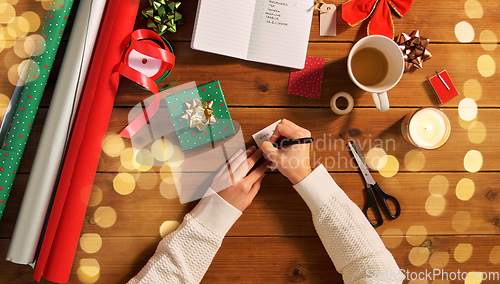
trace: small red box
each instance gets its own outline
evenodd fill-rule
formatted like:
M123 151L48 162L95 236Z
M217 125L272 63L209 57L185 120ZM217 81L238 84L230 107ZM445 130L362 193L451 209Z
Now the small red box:
M428 80L431 85L434 92L439 100L441 104L443 104L449 101L455 97L459 95L459 94L448 73L446 70L444 70L433 76L428 79Z

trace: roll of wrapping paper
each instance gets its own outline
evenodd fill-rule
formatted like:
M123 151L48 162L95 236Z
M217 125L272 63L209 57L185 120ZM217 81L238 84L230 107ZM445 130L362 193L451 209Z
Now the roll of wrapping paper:
M129 44L128 40L133 29L139 6L141 0L109 0L104 15L81 100L78 112L65 157L61 174L42 244L35 268L34 279L39 281L41 277L54 282L64 283L68 281L94 179L102 149L102 145L107 129L120 79L120 75L117 71L122 57Z
M23 155L42 96L60 44L73 3L73 0L66 0L62 1L54 1L48 9L39 35L44 38L45 42L44 46L45 50L41 55L31 57L31 63L26 64L27 68L31 68L31 72L27 72L26 84L23 86L10 123L3 126L9 127L1 141L2 145L0 152L0 218L2 217L7 200Z
M62 64L52 98L26 188L7 256L7 260L19 264L33 264L43 225L56 180L58 176L63 154L70 130L71 121L76 110L87 72L106 1L90 0L80 2Z

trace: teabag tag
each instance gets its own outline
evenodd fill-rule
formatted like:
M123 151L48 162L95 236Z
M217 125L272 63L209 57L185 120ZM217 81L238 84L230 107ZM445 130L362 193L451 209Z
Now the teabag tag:
M336 36L336 20L337 10L335 5L333 4L325 4L321 5L321 10L326 11L328 12L321 12L320 10L320 36Z

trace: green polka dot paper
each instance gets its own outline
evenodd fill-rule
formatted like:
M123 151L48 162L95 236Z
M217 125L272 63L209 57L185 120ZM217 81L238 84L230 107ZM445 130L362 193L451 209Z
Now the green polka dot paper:
M73 4L73 0L58 0L51 3L46 15L39 35L44 39L44 44L36 48L44 48L43 52L39 55L30 58L34 62L25 66L30 69L27 73L26 84L21 87L21 91L18 102L14 108L13 116L5 135L2 139L2 146L0 150L0 218L3 216L4 210L25 148L50 74L71 10Z
M208 143L227 138L235 134L235 131L219 81L217 80L165 97L165 99L182 151L186 151ZM196 128L190 128L188 120L181 118L187 109L186 102L192 102L194 98L198 98L202 101L213 101L213 114L217 119L216 123L208 126L206 130L200 131Z

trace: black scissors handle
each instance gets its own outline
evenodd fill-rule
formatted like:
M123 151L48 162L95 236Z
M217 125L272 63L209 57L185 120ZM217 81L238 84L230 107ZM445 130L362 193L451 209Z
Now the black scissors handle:
M372 188L372 187L369 186L365 188L367 193L367 201L364 209L363 212L367 219L373 227L378 227L382 225L383 223L383 218L375 198L374 192ZM368 215L368 211L371 207L375 213L376 217L376 222L374 222L370 219Z
M384 206L386 211L390 218L395 219L399 217L401 212L401 208L398 200L393 196L383 191L377 183L366 188L368 199L364 212L365 215L368 219L371 224L375 227L377 227L383 224L383 219L379 207L375 198L375 194L377 195L381 202ZM368 217L367 213L371 206L375 212L377 219L377 223L372 222ZM388 205L387 200L389 200L394 203L396 212L393 215L393 213Z

